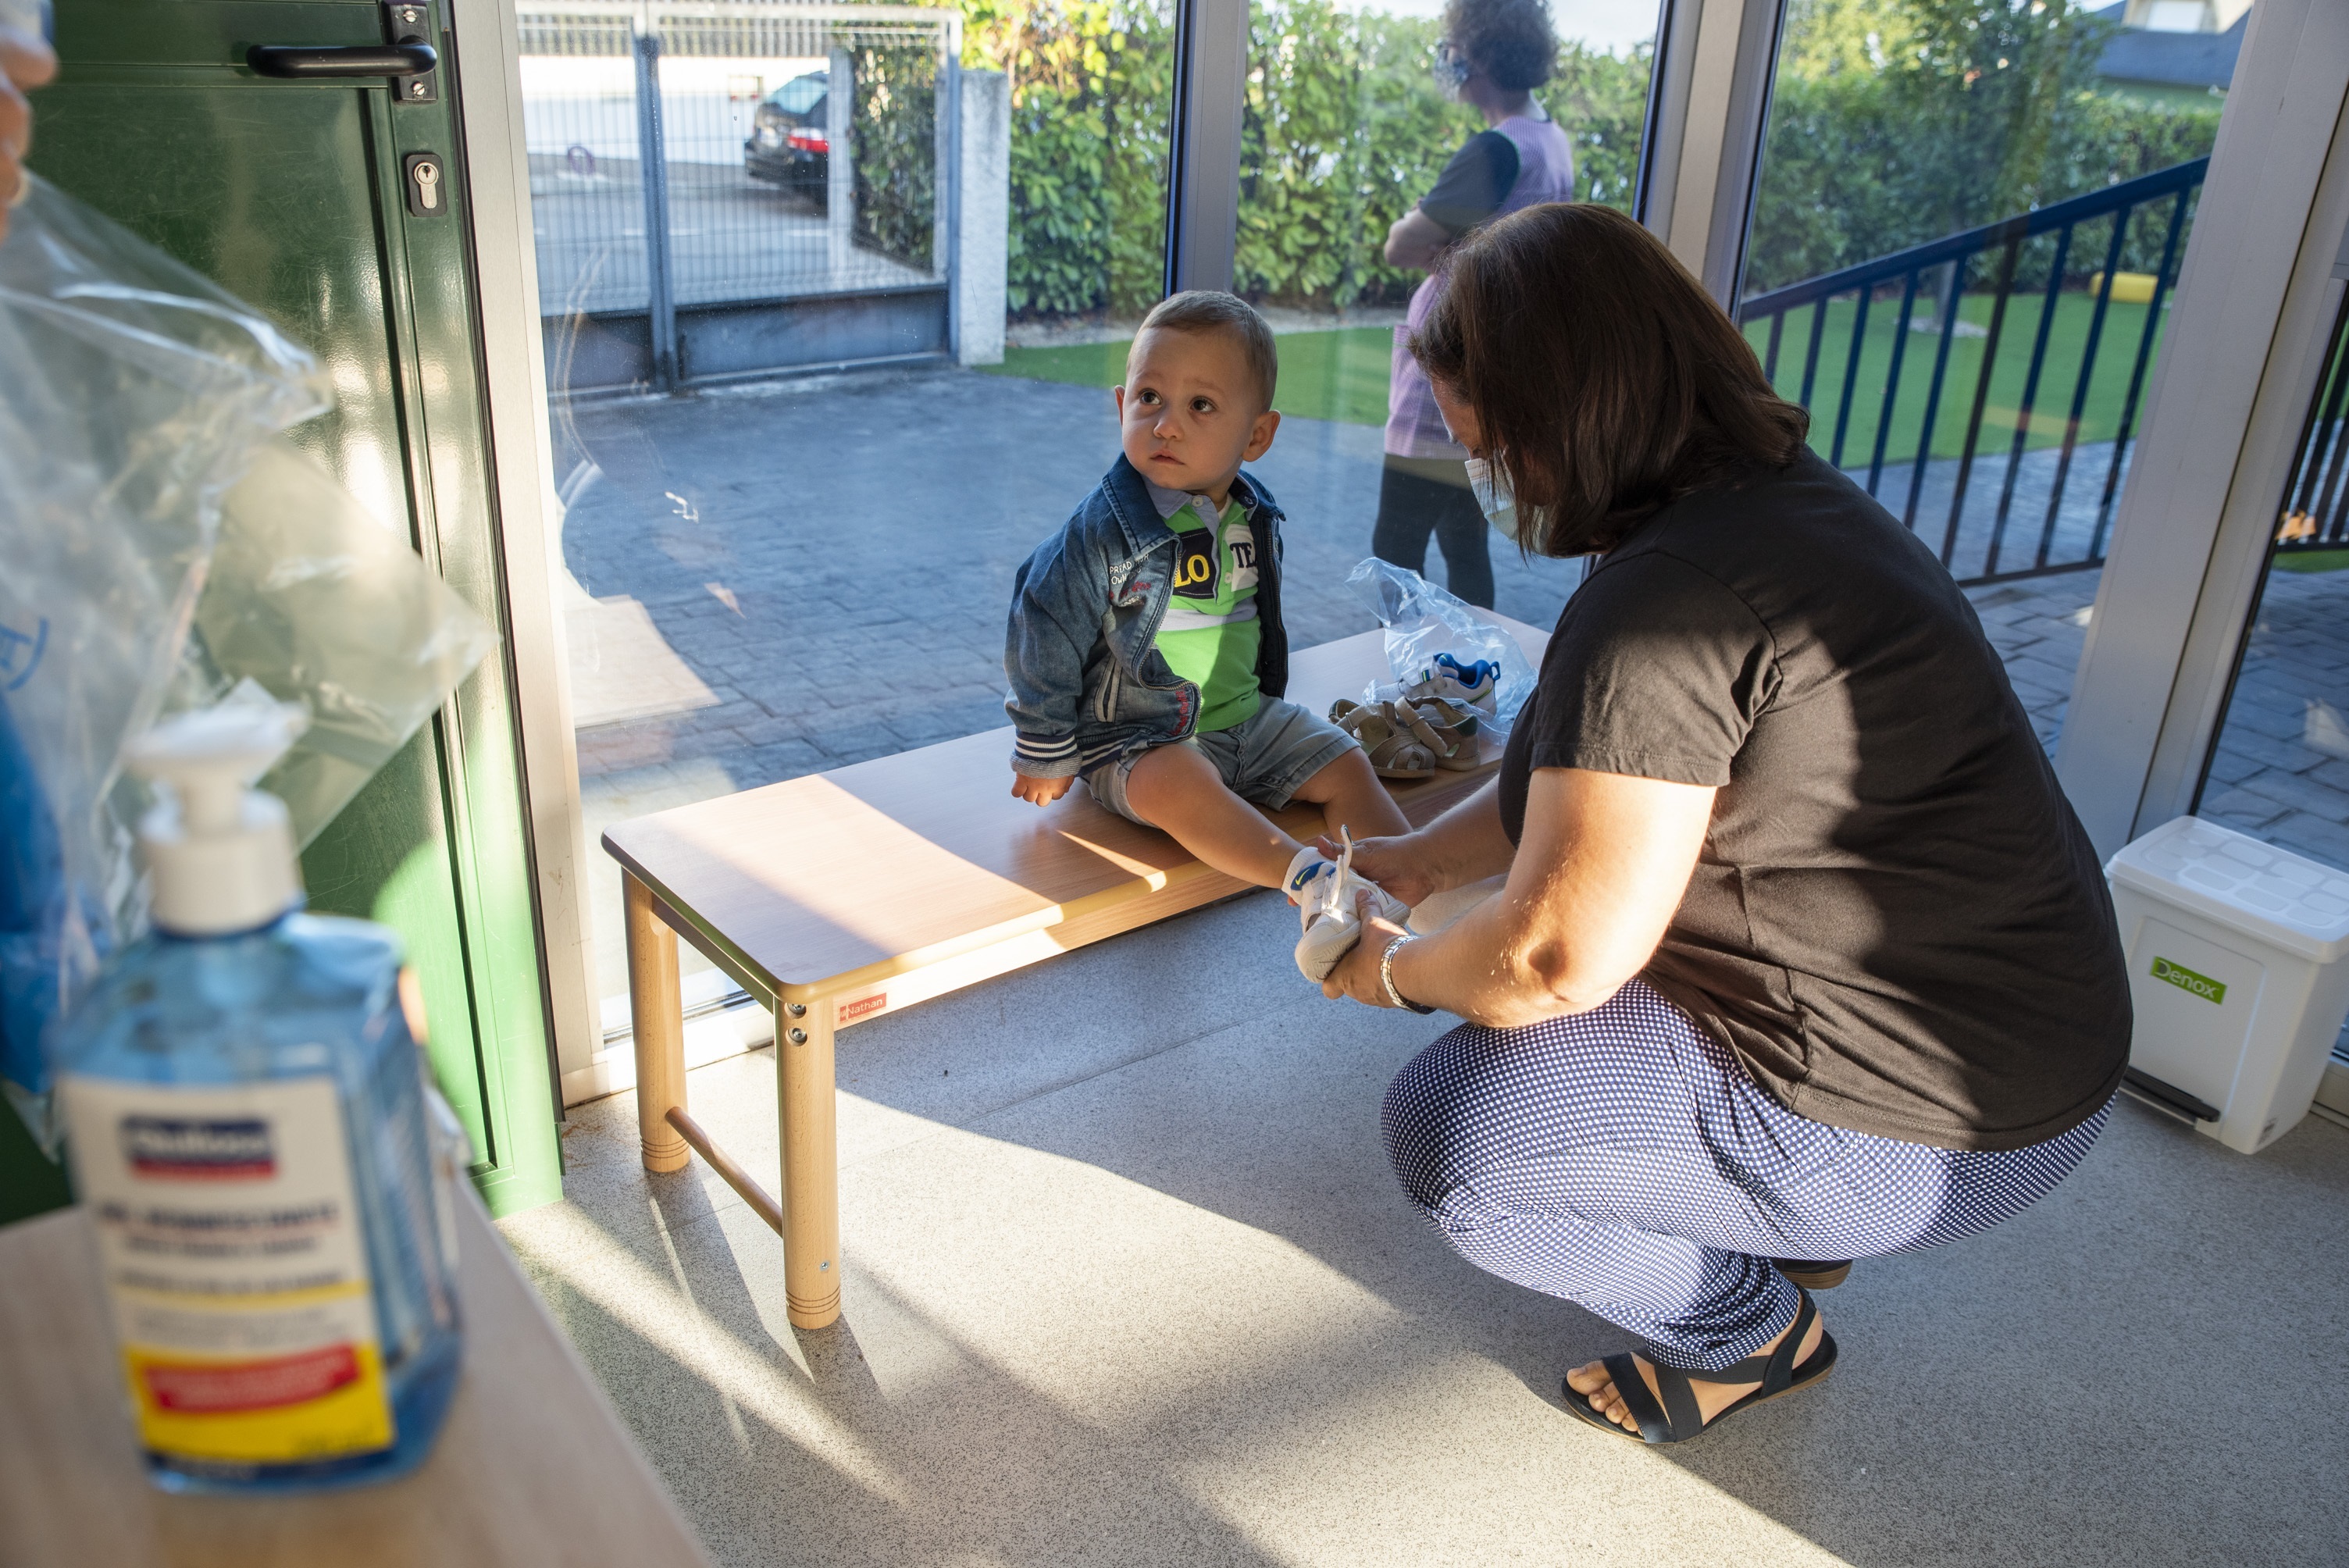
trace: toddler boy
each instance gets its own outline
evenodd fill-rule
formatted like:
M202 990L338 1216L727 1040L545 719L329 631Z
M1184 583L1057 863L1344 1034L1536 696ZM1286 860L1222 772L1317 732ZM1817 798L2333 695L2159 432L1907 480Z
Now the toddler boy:
M1169 297L1148 314L1128 354L1125 384L1115 389L1123 455L1060 531L1037 549L1018 574L1007 639L1008 707L1017 730L1013 793L1040 807L1061 797L1079 776L1107 809L1165 831L1207 865L1247 882L1283 889L1306 910L1299 965L1318 981L1359 936L1355 893L1373 892L1373 911L1400 921L1404 908L1352 872L1290 838L1260 813L1299 800L1321 805L1333 836L1342 827L1358 838L1410 830L1360 746L1331 723L1284 699L1288 649L1279 611L1279 511L1262 485L1240 469L1269 449L1280 419L1271 407L1278 363L1270 328L1248 304L1229 294L1195 290Z

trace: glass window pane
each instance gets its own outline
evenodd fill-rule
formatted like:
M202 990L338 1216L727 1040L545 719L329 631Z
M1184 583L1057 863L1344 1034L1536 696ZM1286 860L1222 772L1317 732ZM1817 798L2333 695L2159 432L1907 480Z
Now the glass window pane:
M1444 248L1489 217L1542 201L1578 199L1631 207L1660 6L1648 0L1458 0L1448 14L1441 0L1257 0L1252 6L1236 261L1237 289L1267 314L1279 337L1281 433L1257 468L1284 503L1293 566L1284 599L1294 634L1309 643L1375 624L1342 583L1352 563L1373 553L1417 570L1466 599L1537 624L1550 624L1581 572L1578 562L1526 559L1494 540L1466 486L1463 452L1449 440L1415 368L1397 346L1416 298L1423 315Z
M561 555L599 983L608 1031L627 1024L618 871L596 844L613 821L1003 726L1001 652L1013 571L1097 480L1118 449L1110 397L1093 369L1156 297L1163 268L1172 12L1164 3L925 9L710 0L644 9L642 22L532 10L524 0L523 83L563 519ZM732 985L688 950L688 1004L720 999ZM990 161L1009 170L1007 191L957 184Z
M2268 571L2249 624L2238 671L2199 790L2196 811L2210 820L2335 867L2349 870L2349 302L2333 325L2326 371L2319 383L2279 511Z
M1918 533L1970 591L2045 743L2056 740L2237 47L2123 22L2123 9L2064 0L1789 0L1741 289L1739 320L1779 390L1812 411L1811 443Z

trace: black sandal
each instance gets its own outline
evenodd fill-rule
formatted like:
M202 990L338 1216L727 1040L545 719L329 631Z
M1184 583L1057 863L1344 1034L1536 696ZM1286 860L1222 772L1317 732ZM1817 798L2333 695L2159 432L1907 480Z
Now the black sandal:
M1853 1265L1851 1260L1815 1261L1772 1257L1770 1262L1792 1283L1807 1291L1817 1291L1834 1288L1846 1281Z
M1663 1404L1660 1407L1630 1354L1610 1355L1601 1359L1619 1398L1639 1425L1633 1433L1590 1407L1588 1397L1565 1384L1566 1407L1575 1416L1616 1436L1656 1445L1691 1440L1738 1410L1822 1380L1834 1367L1838 1350L1832 1336L1823 1331L1817 1350L1797 1369L1792 1358L1817 1315L1808 1292L1803 1291L1795 1325L1771 1355L1752 1357L1721 1371L1706 1374L1707 1381L1734 1383L1754 1380L1761 1386L1705 1421L1692 1388L1688 1372L1658 1364L1654 1368Z

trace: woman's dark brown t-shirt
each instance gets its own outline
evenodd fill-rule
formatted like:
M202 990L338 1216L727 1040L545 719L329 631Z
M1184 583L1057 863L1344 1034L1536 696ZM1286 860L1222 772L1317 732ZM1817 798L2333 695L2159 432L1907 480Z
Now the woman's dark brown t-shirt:
M1503 825L1519 837L1530 769L1570 767L1720 788L1708 836L1685 897L1642 976L1732 1048L1766 1093L1795 1114L1837 1127L1946 1148L2003 1150L2054 1138L2089 1117L2116 1091L2126 1059L2132 1017L2114 916L2097 861L1969 603L1930 552L1856 485L1808 451L1790 468L1673 503L1603 559L1565 608L1499 776Z

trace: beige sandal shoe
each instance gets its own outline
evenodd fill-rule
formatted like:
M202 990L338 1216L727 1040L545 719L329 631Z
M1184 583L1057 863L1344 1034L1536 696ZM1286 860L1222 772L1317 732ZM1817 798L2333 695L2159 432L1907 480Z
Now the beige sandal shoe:
M1480 766L1477 711L1468 705L1448 697L1430 696L1404 699L1392 706L1413 713L1433 735L1435 764L1439 769L1459 771L1474 770Z
M1438 758L1452 749L1424 721L1401 711L1392 702L1366 705L1341 698L1330 710L1330 720L1363 747L1378 776L1397 779L1424 779L1435 774Z

